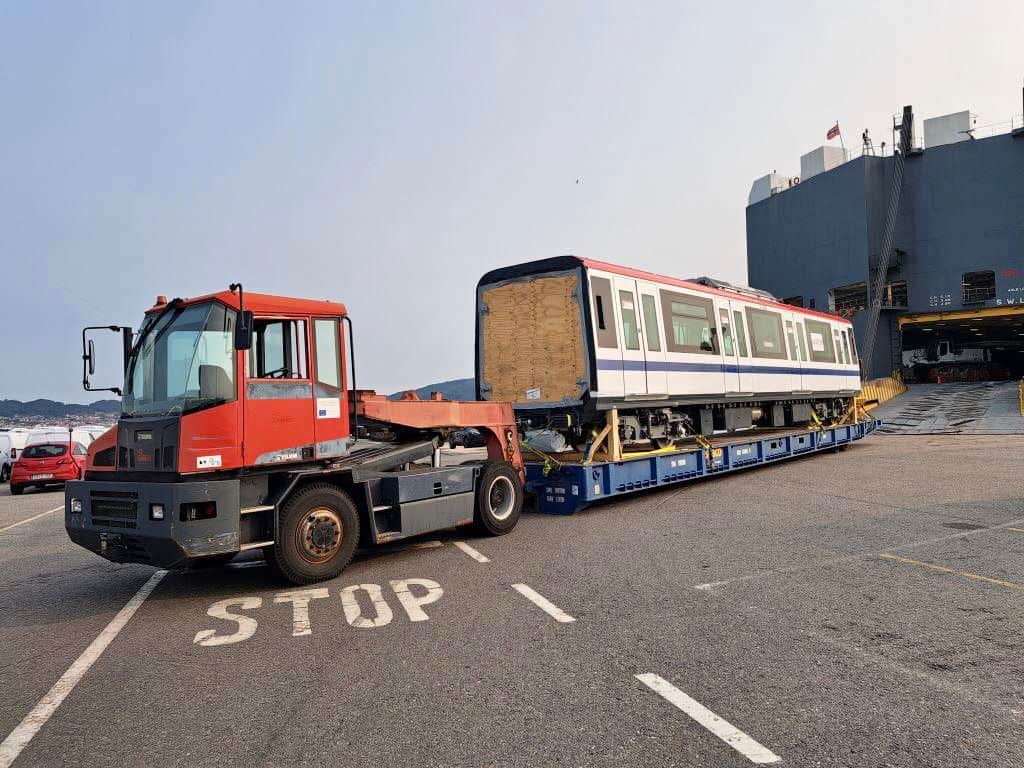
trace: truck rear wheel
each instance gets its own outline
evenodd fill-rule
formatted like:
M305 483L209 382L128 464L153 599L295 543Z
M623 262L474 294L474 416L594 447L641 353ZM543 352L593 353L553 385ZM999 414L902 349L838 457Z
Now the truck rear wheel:
M281 512L280 527L269 560L285 579L295 584L307 584L336 577L350 562L359 540L359 517L357 509L348 494L335 486L325 483L315 483L300 489L286 502Z
M511 531L517 523L522 511L524 492L518 473L507 462L485 462L478 480L476 495L475 516L478 526L491 535L502 535Z

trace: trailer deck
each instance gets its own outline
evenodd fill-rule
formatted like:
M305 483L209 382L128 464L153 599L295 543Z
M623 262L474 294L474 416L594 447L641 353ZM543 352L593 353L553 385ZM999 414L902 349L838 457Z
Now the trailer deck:
M640 453L623 453L621 461L587 461L579 452L547 455L541 461L528 454L524 457L526 468L526 491L535 495L538 512L553 514L572 514L595 502L646 489L666 486L798 457L830 449L838 450L870 434L881 426L880 420L870 418L851 424L793 429L753 430L720 435L702 441L690 440L665 449Z

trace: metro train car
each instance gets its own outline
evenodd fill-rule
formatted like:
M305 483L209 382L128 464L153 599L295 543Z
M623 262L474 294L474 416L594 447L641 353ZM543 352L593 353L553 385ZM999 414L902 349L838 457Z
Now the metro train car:
M705 278L682 280L574 256L561 256L497 269L484 274L477 286L476 377L477 399L513 402L521 427L555 429L579 447L605 423L607 410L618 409L620 438L625 443L649 441L661 448L686 435L743 429L753 426L778 427L809 423L813 412L823 420L844 414L860 388L860 372L852 325L844 318L784 304L765 292Z

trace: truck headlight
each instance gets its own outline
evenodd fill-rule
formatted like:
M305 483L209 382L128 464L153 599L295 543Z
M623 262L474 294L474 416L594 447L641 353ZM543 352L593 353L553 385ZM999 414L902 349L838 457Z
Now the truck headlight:
M70 512L74 514L78 514L82 513L82 503L81 499L72 498L70 502Z
M153 520L163 520L165 515L163 504L155 503L150 505L150 518Z

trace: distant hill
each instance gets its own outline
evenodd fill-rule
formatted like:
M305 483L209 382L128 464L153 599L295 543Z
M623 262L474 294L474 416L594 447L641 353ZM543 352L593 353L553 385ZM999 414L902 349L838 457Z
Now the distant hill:
M38 399L26 402L15 400L0 400L0 417L34 416L47 417L86 416L92 414L119 414L121 409L121 401L112 399L96 401L90 404L71 404L45 399Z
M415 390L418 396L423 399L428 399L431 392L440 391L445 399L452 400L476 400L475 380L471 378L462 378L428 385ZM405 390L388 395L390 399L398 399Z

